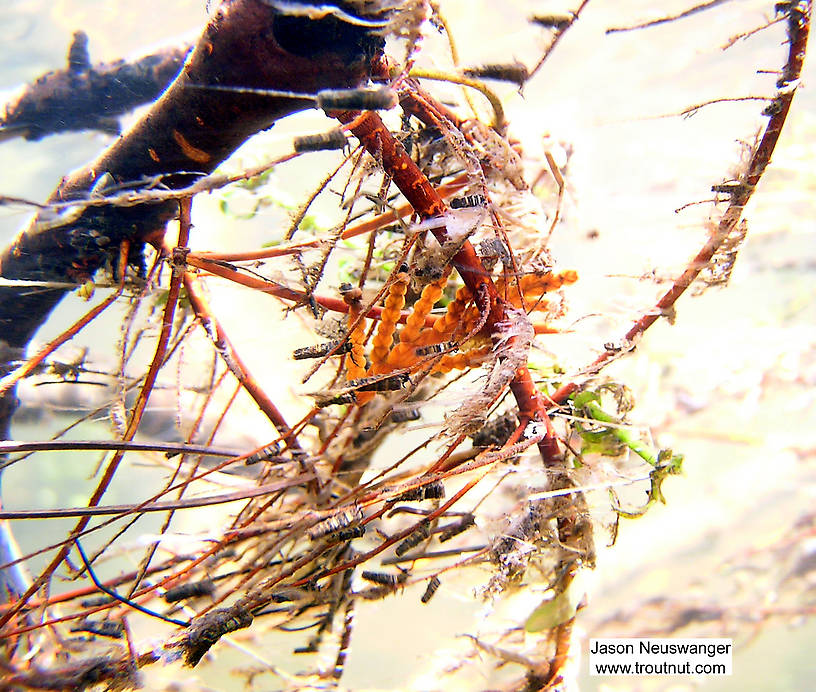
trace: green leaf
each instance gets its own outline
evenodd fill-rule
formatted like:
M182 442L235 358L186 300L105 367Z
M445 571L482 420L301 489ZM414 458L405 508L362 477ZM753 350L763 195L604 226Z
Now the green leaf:
M549 600L543 601L531 614L525 623L524 627L527 632L537 632L552 629L566 622L575 615L576 609L571 602L569 595L569 589Z

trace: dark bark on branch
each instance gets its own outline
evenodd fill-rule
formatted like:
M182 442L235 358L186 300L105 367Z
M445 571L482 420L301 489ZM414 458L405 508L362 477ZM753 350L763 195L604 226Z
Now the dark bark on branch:
M46 73L27 86L16 100L6 105L4 114L0 118L0 141L18 136L30 140L37 140L52 134L71 131L94 130L119 134L118 117L140 105L155 100L176 76L181 68L190 46L168 47L133 62L120 61L91 66L87 50L87 38L83 32L77 32L69 50L67 68Z
M67 689L82 690L95 686L104 681L114 682L112 686L121 689L136 688L138 684L135 670L130 666L130 662L107 656L98 656L90 658L72 661L58 668L47 670L35 669L31 672L10 674L4 682L2 689L67 690Z
M176 187L189 183L192 178L209 173L250 136L271 126L277 119L313 105L311 101L193 88L189 85L229 85L302 92L359 85L368 75L368 56L379 47L379 40L360 27L348 25L331 16L318 20L283 15L259 0L235 0L225 3L207 27L179 75L149 112L94 162L64 179L48 201L57 202L80 200L91 194L102 194L145 181ZM120 208L104 207L82 210L78 215L69 207L60 218L46 210L0 257L0 273L4 278L60 282L83 282L110 259L110 251L126 238L132 242L131 262L139 263L143 242L175 216L175 203ZM1 288L0 293L0 330L10 346L24 346L66 291L62 289Z

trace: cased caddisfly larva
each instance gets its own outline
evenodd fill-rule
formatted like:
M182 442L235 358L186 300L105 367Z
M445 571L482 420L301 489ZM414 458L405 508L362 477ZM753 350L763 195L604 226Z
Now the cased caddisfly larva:
M214 592L215 586L211 579L206 579L197 582L185 583L169 589L164 593L163 598L167 603L171 603L186 599L209 595Z
M380 585L367 588L357 592L353 595L368 600L377 600L385 598L394 594L396 590L396 587L389 585Z
M316 96L317 107L324 110L388 110L396 106L399 102L397 92L387 87L378 87L374 88L342 89L330 89L319 91Z
M483 207L486 203L485 197L482 195L468 195L468 196L450 199L449 205L451 209L459 209L475 207Z
M537 15L531 16L529 19L530 22L549 29L563 30L571 23L575 20L575 15L571 13L558 14L552 13L553 14Z
M428 521L422 521L415 531L399 544L396 547L395 552L398 557L402 555L418 545L430 536L430 527Z
M782 94L781 94L772 99L771 102L762 110L762 115L767 116L772 116L776 115L781 112L783 107Z
M445 491L444 484L440 481L435 481L422 486L408 490L393 499L394 502L410 501L420 501L428 499L439 499L445 497Z
M336 404L352 404L357 402L357 398L354 392L346 392L327 399L317 401L317 407L322 408Z
M442 481L436 481L423 486L422 487L422 499L441 499L445 497L445 488Z
M91 65L88 47L88 37L85 31L77 30L73 35L72 41L69 47L67 58L68 70L75 73L85 72L91 69Z
M434 576L429 582L424 593L421 598L421 603L428 603L436 592L440 585L440 580L438 576Z
M529 72L524 64L518 62L507 64L488 64L480 66L470 67L463 70L464 75L472 77L510 82L517 84L521 87L529 77Z
M346 383L346 387L356 391L371 392L394 391L401 389L410 381L409 375L405 373L399 373L385 377L381 377L373 376L350 381Z
M96 635L119 639L123 638L124 630L123 622L110 620L96 621L86 619L71 627L71 632L85 632Z
M293 353L293 358L297 360L316 358L321 358L334 351L333 355L341 355L350 352L353 345L349 342L330 341L328 342L300 348L296 349Z
M738 181L732 181L724 183L711 186L712 192L719 193L732 194L744 192L749 187L745 183Z
M399 423L419 420L422 416L418 408L410 408L406 409L393 410L390 415L391 420L395 423Z
M354 621L354 600L350 599L346 605L342 633L341 633L339 646L331 676L332 680L338 684L344 672L348 649L350 645Z
M443 529L438 535L438 539L440 543L448 541L475 525L475 517L471 514L466 514L461 519L446 526Z
M456 349L458 345L455 341L448 341L440 343L416 347L415 352L417 356L424 356L440 354L449 351Z
M422 487L416 487L418 488L413 488L402 493L396 497L392 499L392 502L411 501L417 501L422 499L423 491Z
M245 463L246 465L250 465L264 461L266 461L279 454L280 450L280 446L277 442L270 445L268 445L246 458Z
M309 595L305 588L289 587L284 587L274 591L270 595L271 600L276 603L284 603L307 599Z
M123 435L127 427L128 413L124 403L120 398L112 403L109 409L109 416L112 427L114 431L117 435Z
M479 253L482 258L483 262L488 259L500 260L506 264L510 264L510 253L506 244L498 238L488 238L479 243Z
M497 417L489 421L477 432L470 436L473 442L473 447L488 447L493 446L500 447L504 445L515 430L517 426L517 417L513 412Z
M362 525L343 529L333 534L332 538L338 542L350 540L361 537L366 533L366 527Z
M347 144L347 140L343 131L339 127L326 132L309 135L304 135L295 137L293 143L294 150L299 153L323 150L328 150L343 149Z
M368 570L364 570L361 574L362 578L373 583L375 583L396 588L399 584L404 582L407 578L407 573L393 574Z
M308 537L313 541L323 537L337 532L348 527L353 523L363 518L363 514L359 507L355 506L344 510L316 524L308 530Z

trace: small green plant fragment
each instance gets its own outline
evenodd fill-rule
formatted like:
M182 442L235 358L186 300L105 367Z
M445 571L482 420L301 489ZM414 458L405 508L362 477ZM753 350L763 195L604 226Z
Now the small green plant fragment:
M338 284L347 283L355 284L359 278L359 271L354 262L345 258L343 258L338 261Z
M259 189L271 181L275 168L271 167L259 174L245 180L240 180L235 183L236 187L252 191Z
M295 206L287 196L272 186L274 169L270 169L254 177L236 182L233 187L222 192L218 205L221 213L237 220L248 220L253 218L263 209L271 207L291 212Z
M586 579L580 574L567 574L560 584L549 591L555 592L552 598L546 598L531 612L524 624L525 631L531 633L547 631L565 623L572 619L585 601L586 597Z
M190 302L189 297L184 286L182 285L179 290L179 295L177 299L177 307L180 314L185 313L193 309ZM160 309L166 306L169 295L169 291L166 289L158 289L154 294L152 300L155 307Z
M612 494L613 508L618 515L632 519L642 517L650 507L658 501L665 505L666 501L662 493L661 485L668 475L679 475L682 470L683 454L673 454L671 449L665 449L658 452L657 463L649 475L650 483L647 502L642 507L635 510L625 510L620 507L616 497Z
M567 590L548 600L543 601L530 615L525 622L524 629L528 632L538 632L552 629L568 621L575 615L576 609Z
M631 429L626 426L622 419L608 413L600 407L601 395L599 391L585 390L574 395L571 400L575 410L584 417L609 425L599 430L589 430L576 422L576 429L583 442L582 453L597 453L608 456L619 456L627 447L654 468L649 475L650 485L647 502L641 507L635 510L625 510L621 507L614 491L610 489L610 494L614 511L619 515L628 518L637 518L644 515L649 508L658 501L665 504L665 500L660 486L668 475L680 475L682 468L683 454L673 454L671 449L659 450L656 455L654 450L632 433ZM612 385L605 388L614 390L619 397L619 410L627 411L631 409L631 400L623 393L618 393Z
M652 450L637 437L625 425L621 419L606 412L600 407L601 395L598 391L586 390L575 394L572 398L573 407L579 414L596 421L611 424L598 430L589 430L580 424L576 424L576 430L584 442L583 451L587 453L597 453L607 456L619 456L627 447L652 466L656 466L657 460ZM631 410L631 403L627 402L624 410Z
M325 224L320 223L318 218L315 214L310 214L305 216L298 226L299 231L318 233L325 232L327 229Z

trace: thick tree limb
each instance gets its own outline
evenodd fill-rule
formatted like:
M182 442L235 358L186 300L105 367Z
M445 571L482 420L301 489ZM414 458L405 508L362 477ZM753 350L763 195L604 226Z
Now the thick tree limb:
M82 32L76 32L68 54L67 68L47 73L25 87L18 97L7 105L0 121L0 141L18 136L30 140L38 140L48 135L70 131L95 130L119 134L118 117L140 105L154 100L177 75L191 46L168 47L132 62L119 61L91 66L87 51L87 36Z
M148 179L157 179L170 188L186 185L191 179L210 172L250 136L270 126L279 118L312 105L312 101L235 92L213 91L189 86L226 85L303 92L358 85L367 77L367 56L379 43L365 29L344 24L331 16L318 20L284 15L260 0L234 0L224 3L201 36L178 77L144 117L91 164L65 178L48 201L61 202L82 199L92 194L105 195ZM108 260L108 250L127 238L133 242L132 262L139 262L141 244L151 233L160 232L175 213L176 204L158 204L124 208L68 209L59 216L45 210L0 258L0 272L4 278L82 282ZM0 291L0 326L9 345L23 346L65 293L65 289L43 289L34 293L4 286Z

